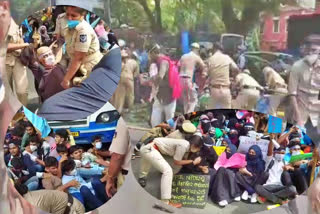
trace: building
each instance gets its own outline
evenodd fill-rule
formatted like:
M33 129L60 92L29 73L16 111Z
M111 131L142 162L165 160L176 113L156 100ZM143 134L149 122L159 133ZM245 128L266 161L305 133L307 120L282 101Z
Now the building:
M320 12L319 10L315 10L311 8L305 8L300 6L292 5L282 5L280 8L278 17L272 14L266 14L268 13L262 15L262 20L260 30L261 28L261 36L260 43L261 50L266 51L281 51L287 49L287 25L289 17L293 15L304 15L316 13Z

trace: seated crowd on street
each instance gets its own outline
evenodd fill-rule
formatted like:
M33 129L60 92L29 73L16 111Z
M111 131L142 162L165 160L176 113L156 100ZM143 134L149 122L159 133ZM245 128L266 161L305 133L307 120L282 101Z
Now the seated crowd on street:
M161 181L161 200L175 207L182 207L181 203L172 202L172 183L174 174L185 174L210 175L208 195L209 200L218 205L224 207L231 203L243 200L252 203L265 203L284 204L298 195L305 192L316 176L319 167L318 156L312 140L306 134L306 130L299 126L281 123L282 133L269 133L269 125L270 115L242 110L210 110L203 112L195 112L178 116L153 128L142 137L135 150L141 157L139 171L136 176L141 186L148 190L154 183L147 177L151 167L162 174ZM173 164L169 164L168 157L173 159ZM216 148L223 148L222 153Z

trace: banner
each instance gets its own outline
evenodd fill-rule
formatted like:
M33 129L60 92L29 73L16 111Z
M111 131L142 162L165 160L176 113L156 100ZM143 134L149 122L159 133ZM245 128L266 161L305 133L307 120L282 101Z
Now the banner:
M267 140L261 139L257 141L256 138L252 138L244 136L240 136L239 140L240 142L238 149L238 152L244 154L246 154L251 146L254 145L258 145L260 148L262 152L264 160L267 156L269 141L270 140Z
M271 133L282 133L282 119L277 117L271 116L270 114L268 122L268 132Z

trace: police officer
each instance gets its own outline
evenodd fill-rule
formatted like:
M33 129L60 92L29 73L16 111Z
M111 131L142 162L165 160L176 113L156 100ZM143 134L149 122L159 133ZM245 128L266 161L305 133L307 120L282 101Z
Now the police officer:
M171 194L173 175L173 170L169 163L164 159L163 155L167 155L174 158L174 166L181 166L189 164L197 165L201 162L201 158L197 158L196 160L183 160L184 155L189 151L200 150L200 146L191 144L187 140L183 139L165 138L156 138L153 142L142 146L140 152L142 158L140 168L139 182L141 185L141 180L145 179L152 165L156 169L162 173L161 186L161 200L166 203L172 206L177 208L181 208L183 206L181 204L171 203ZM196 128L193 124L189 123L184 129L190 133L195 133Z
M281 77L279 73L275 71L272 67L267 66L263 69L264 79L266 84L266 88L271 95L269 98L269 109L268 113L274 116L276 116L276 112L278 107L283 99L288 93L287 86L284 79Z
M208 74L210 83L210 87L211 99L208 106L211 109L217 109L221 108L226 109L231 109L231 101L232 99L230 89L230 72L238 72L239 70L236 64L231 57L223 53L221 45L219 43L215 43L213 48L214 54L207 60L208 64Z
M236 76L236 85L238 85L240 89L240 91L235 102L235 108L241 109L254 110L255 107L260 96L260 90L263 90L263 88L254 78L250 76L250 71L246 68L244 71Z
M85 13L86 15L86 10L78 7L72 6L67 6L66 13L59 16L57 23L57 28L56 32L58 36L57 37L63 36L65 40L66 44L66 52L70 60L65 77L61 84L65 89L69 88L71 84L70 83L71 80L82 65L87 72L86 76L88 76L92 70L93 67L100 61L103 56L100 51L99 41L95 32L93 28L84 19Z
M123 50L121 51L122 61L122 70L120 80L117 88L112 98L111 102L113 105L118 111L120 114L123 110L126 103L128 107L132 107L134 103L134 80L139 74L139 66L137 62L129 57L127 50Z
M14 83L17 96L19 100L22 104L26 106L28 101L28 85L27 70L25 66L21 62L19 58L22 49L29 46L29 44L24 42L22 37L22 33L19 27L11 17L11 22L8 34L8 40L9 42L7 50L6 65L7 78L13 91L13 83Z
M200 56L200 45L197 43L192 43L191 46L191 51L188 53L183 55L180 60L180 79L183 90L182 103L183 101L184 110L184 114L186 114L194 111L195 107L197 103L197 92L193 83L194 72L196 71L200 72L204 69L205 65Z
M320 51L320 35L309 35L305 40L307 47L308 53L306 57L296 62L292 67L289 75L288 91L293 109L293 115L290 115L290 119L293 119L293 121L287 121L292 123L296 123L301 126L306 126L307 134L314 142L316 146L319 146L320 122L320 61L319 57Z
M105 178L107 183L106 186L106 192L108 197L112 197L116 192L120 188L124 181L124 175L127 174L130 167L130 163L132 154L133 147L131 146L129 132L125 122L122 117L118 120L118 124L109 150L111 153L111 157L110 164L108 169L108 173L105 175L104 180Z

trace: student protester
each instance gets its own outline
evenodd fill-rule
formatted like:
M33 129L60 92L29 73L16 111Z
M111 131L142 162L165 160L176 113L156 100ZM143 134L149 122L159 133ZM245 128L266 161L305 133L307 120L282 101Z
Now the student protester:
M245 158L243 154L237 153L237 148L232 144L228 144L225 151L219 157L215 165L214 164L214 169L210 174L209 196L213 202L218 203L222 207L226 206L233 201L240 201L241 190L240 189L236 182L236 174L238 170L246 166L246 162Z
M247 155L246 153L246 157L247 165L244 169L237 172L236 177L236 181L237 183L240 187L243 192L242 196L240 197L244 200L248 200L250 194L251 198L250 203L256 203L257 201L257 195L254 187L257 185L265 183L268 177L267 173L263 173L265 170L265 162L263 159L262 153L260 147L256 145L254 145L249 148Z
M81 184L77 187L72 187L68 188L68 192L74 197L78 199L86 208L87 211L92 210L97 208L107 201L107 198L104 197L106 194L104 190L105 189L102 181L98 182L86 182L79 174L76 167L75 161L71 159L68 159L62 163L62 168L61 166L63 176L62 177L62 184L64 185L73 180L76 180Z
M71 197L66 193L61 191L55 190L46 190L28 191L28 189L25 185L21 184L15 184L15 187L19 194L32 205L39 208L43 211L48 213L61 214L70 213L81 214L85 213L85 209L83 205L75 198L71 196Z
M43 171L44 164L43 159L44 161L44 154L42 149L41 148L39 140L37 136L32 136L29 141L26 145L25 151L22 153L25 155L29 155L31 160L34 162L36 167L37 171Z
M56 150L57 145L64 145L68 148L70 148L69 135L67 130L65 129L60 129L55 132L54 143L53 141L49 142L51 143L50 147L50 156L58 157L59 156Z
M31 122L27 122L25 128L25 134L23 136L21 144L21 149L24 150L27 143L28 142L30 141L30 137L33 136L37 136L40 140L40 137L37 133L36 129L34 127Z
M255 186L256 193L259 195L258 200L261 204L267 200L273 203L277 204L281 204L285 203L287 199L294 198L297 194L296 188L292 185L287 185L287 186L282 183L282 175L284 171L285 162L284 164L285 149L284 147L274 148L274 144L273 144L272 140L275 140L273 135L271 138L268 148L268 152L266 164L266 171L269 175L268 179L265 184L259 184Z
M303 170L300 166L304 164L310 164L310 161L306 160L297 161L289 164L289 160L294 156L302 154L301 152L300 142L291 141L288 146L290 149L290 153L289 155L290 159L285 159L285 161L286 165L284 166L285 172L283 173L283 177L285 185L293 185L296 187L298 194L301 194L305 192L308 188L308 183L306 177L306 175ZM288 156L284 157L287 158Z
M152 142L143 146L140 151L142 159L140 168L139 183L146 183L146 178L151 167L153 166L162 173L161 188L161 200L166 203L177 208L181 208L182 204L175 203L171 202L171 193L173 173L173 169L164 158L163 155L167 155L174 158L174 166L181 166L191 164L196 165L200 164L201 158L199 157L194 160L183 160L184 155L188 152L196 152L200 150L201 146L190 140L190 143L186 140L181 139L161 138L157 138ZM145 182L141 182L142 179Z

